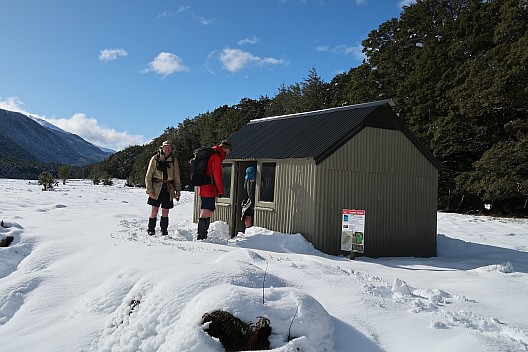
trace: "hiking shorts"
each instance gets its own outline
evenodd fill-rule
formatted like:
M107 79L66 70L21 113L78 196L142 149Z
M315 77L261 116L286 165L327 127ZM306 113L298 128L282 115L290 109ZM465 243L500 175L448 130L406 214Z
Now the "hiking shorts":
M168 191L167 188L163 187L157 199L154 199L150 197L148 198L147 203L148 204L155 207L159 208L161 205L161 208L167 209L171 209L175 206L174 205L172 200L170 200L170 196Z
M205 209L213 211L215 211L215 197L200 197L201 199L201 205L200 209Z

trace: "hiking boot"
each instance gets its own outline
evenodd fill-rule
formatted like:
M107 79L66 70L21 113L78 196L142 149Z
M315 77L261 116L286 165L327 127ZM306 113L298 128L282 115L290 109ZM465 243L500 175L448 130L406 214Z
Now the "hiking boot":
M150 237L151 236L155 235L155 230L157 218L149 218L148 225L147 233Z
M160 222L161 232L162 236L168 236L168 228L169 218L167 217L161 217Z
M197 238L198 240L202 240L207 239L208 228L210 223L210 218L200 218L198 224L198 234Z

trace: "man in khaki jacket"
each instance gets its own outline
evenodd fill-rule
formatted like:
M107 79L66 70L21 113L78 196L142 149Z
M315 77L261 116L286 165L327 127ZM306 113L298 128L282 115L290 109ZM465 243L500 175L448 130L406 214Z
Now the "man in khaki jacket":
M160 205L162 209L160 223L161 231L164 236L168 235L169 211L174 206L173 199L180 200L181 185L180 172L177 159L172 153L173 147L168 141L164 141L161 147L151 158L145 178L146 192L149 196L147 203L152 206L148 224L148 235L154 235L155 231L157 216Z

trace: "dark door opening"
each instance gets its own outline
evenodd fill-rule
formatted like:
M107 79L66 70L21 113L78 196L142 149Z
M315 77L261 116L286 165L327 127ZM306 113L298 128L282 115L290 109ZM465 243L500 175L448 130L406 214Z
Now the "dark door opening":
M247 193L244 187L245 177L246 173L246 169L251 166L256 170L257 166L257 161L239 161L237 167L238 171L236 177L234 187L236 189L235 196L235 208L234 225L232 228L232 237L236 236L240 232L244 232L245 226L242 216L242 205L244 201L247 197Z

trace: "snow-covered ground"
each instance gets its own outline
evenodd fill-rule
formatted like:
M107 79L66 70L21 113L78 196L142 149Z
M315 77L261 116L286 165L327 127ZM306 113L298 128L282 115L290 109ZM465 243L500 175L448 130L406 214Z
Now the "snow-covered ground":
M0 351L223 351L222 345L203 330L202 314L222 308L245 321L255 323L258 316L268 317L272 327L271 346L274 351L347 351L528 351L528 221L438 213L438 258L358 258L353 261L343 257L326 255L318 251L299 234L287 235L255 227L233 239L228 239L226 223L216 222L211 225L212 233L207 241L196 241L193 236L196 226L192 221L192 193L185 192L170 214L169 237L147 237L146 227L149 210L144 189L126 188L120 180L113 186L93 185L88 180L72 180L50 192L43 192L35 181L0 179L0 217L6 227L0 229L0 238L14 236L12 246L0 248ZM295 338L288 342L288 332Z

